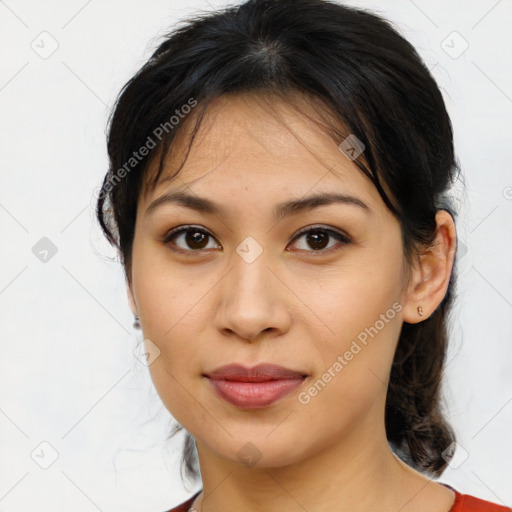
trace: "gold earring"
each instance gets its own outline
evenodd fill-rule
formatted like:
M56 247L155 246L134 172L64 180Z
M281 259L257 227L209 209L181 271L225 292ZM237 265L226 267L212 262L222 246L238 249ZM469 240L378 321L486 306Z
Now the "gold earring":
M423 311L421 306L418 306L417 311L418 311L418 315L421 316L423 316Z

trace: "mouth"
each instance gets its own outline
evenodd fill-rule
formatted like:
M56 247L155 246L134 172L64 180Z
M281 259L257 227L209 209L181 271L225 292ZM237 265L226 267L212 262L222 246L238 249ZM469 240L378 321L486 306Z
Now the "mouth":
M207 377L213 389L219 397L231 404L244 409L257 409L267 407L296 389L308 377L306 373L271 364L262 364L251 368L238 364L232 364L221 367L202 376Z

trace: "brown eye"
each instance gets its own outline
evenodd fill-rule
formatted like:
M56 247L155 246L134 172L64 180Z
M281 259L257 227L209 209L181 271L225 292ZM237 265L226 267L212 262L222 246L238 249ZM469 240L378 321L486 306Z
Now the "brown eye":
M295 237L294 241L304 238L305 244L298 250L314 253L324 254L329 253L338 249L337 244L329 245L330 240L334 238L343 245L350 243L351 241L348 236L333 230L321 227L314 227L302 231ZM310 251L307 247L314 249Z
M321 227L306 228L298 234L292 241L297 245L296 240L304 239L305 243L303 247L299 247L299 251L309 253L315 256L325 255L340 249L341 246L351 243L351 239L345 234L329 229ZM219 247L215 245L208 247L209 241L214 239L212 235L203 229L193 226L183 226L172 230L164 237L163 243L170 244L176 248L174 250L190 255L200 252L207 249L214 249ZM337 241L339 243L331 243Z
M168 233L164 239L164 244L173 241L172 245L176 245L179 250L190 252L197 252L206 249L208 244L209 238L214 238L206 231L196 227L192 227L188 226L173 230L169 233ZM179 243L185 244L180 247Z

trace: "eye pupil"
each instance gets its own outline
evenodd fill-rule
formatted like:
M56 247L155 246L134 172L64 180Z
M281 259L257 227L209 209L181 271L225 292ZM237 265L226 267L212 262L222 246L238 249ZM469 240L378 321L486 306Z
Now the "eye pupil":
M313 248L318 249L322 249L326 246L328 241L329 235L324 232L326 231L310 231L307 236L308 242Z
M207 245L207 238L203 232L197 231L189 230L186 235L186 241L189 246L195 248L200 249Z
M212 235L208 232L198 228L189 227L171 231L164 239L165 244L175 245L172 241L181 237L181 243L177 244L178 248L183 242L187 247L175 250L185 251L190 254L199 253L207 246ZM346 236L341 235L333 230L317 227L302 232L296 239L305 239L306 243L313 250L301 249L302 252L316 253L325 254L329 253L329 250L323 250L328 246L332 236L339 241L341 245L346 245L350 243L350 239Z

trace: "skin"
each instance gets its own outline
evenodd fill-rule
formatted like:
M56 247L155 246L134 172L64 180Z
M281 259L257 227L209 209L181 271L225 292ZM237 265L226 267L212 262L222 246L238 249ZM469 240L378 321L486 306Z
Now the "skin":
M389 372L403 321L414 324L429 317L445 296L455 256L456 233L452 217L446 211L438 211L436 246L418 255L408 281L404 280L402 244L399 222L386 207L377 190L327 135L285 103L274 100L273 116L255 96L223 96L213 103L178 179L163 180L151 194L145 190L139 197L128 296L133 313L139 315L144 336L161 352L148 368L156 389L169 412L196 440L204 489L193 506L203 511L299 512L357 511L447 512L455 501L453 492L410 468L394 455L387 444L384 425L384 409ZM262 410L236 408L219 397L202 374L233 361L252 366L260 362L273 362L309 375L297 390ZM347 204L326 205L276 221L271 215L275 204L319 192L350 193L365 202L372 212ZM401 306L372 339L305 405L298 400L299 393L306 391L347 351L359 334L388 312L395 302ZM146 215L148 204L170 190L183 190L218 202L226 208L226 215L214 215L167 203ZM343 244L332 234L320 251L305 235L295 236L303 227L319 226L348 234L352 242ZM171 228L191 224L211 234L197 246L187 244L184 233L166 244L162 241ZM264 251L250 264L235 249L250 235ZM249 465L237 455L241 449L255 453L256 462ZM169 169L175 169L183 154L178 152L168 159ZM417 306L421 305L424 315L418 316Z

